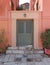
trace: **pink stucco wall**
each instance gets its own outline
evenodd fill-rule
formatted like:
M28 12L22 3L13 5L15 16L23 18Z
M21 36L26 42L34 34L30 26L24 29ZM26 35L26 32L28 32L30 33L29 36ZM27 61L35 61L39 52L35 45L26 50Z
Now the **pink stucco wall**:
M30 9L28 10L34 10L34 5L36 0L30 0Z
M0 30L4 29L6 31L8 38L8 42L10 45L11 41L11 31L10 33L11 29L10 31L11 27L10 28L11 24L10 13L11 8L10 5L10 0L1 0L0 3ZM6 44L7 44L7 43L6 42Z
M42 10L43 11L39 12L39 46L41 49L42 45L40 37L41 32L43 32L45 30L49 28L50 30L50 0L46 1L47 0L43 0L43 4L42 2L43 5Z
M11 33L11 23L12 25L11 16L11 11L10 0L0 0L0 29L4 29L3 28L7 31L8 31L9 45L11 42L11 36L12 38ZM40 36L41 32L48 28L50 28L50 0L43 0L43 1L42 5L43 3L42 9L43 10L38 12L39 14L39 21L38 26L39 24L39 30L38 35L39 35L38 39L39 43L39 47L42 48L42 46ZM30 2L30 7L32 7L31 3ZM14 10L16 6L16 5L15 3L15 5ZM16 0L15 1L14 4L15 2L16 4ZM32 0L29 1L32 2ZM31 8L30 8L31 10L33 9ZM20 0L18 0L18 1L19 1ZM19 3L18 2L18 4L19 4ZM13 0L13 1L14 1L14 0Z
M12 0L14 4L14 10L16 10L16 7L19 6L19 0Z
M45 28L50 28L50 0L47 1L45 0L43 2L43 15L42 13L43 17L42 19L43 21L43 30L47 29Z

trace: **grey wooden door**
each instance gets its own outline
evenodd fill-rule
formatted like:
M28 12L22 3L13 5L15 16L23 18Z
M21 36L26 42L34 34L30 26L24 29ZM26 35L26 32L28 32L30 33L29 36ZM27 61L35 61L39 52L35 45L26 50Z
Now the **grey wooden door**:
M17 46L23 46L32 45L33 41L33 21L31 20L17 20Z

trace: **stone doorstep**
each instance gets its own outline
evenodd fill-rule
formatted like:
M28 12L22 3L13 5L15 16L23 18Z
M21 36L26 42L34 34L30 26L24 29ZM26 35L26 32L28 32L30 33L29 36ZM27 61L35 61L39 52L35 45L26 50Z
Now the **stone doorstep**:
M32 53L36 53L34 54L39 53L45 53L42 51L29 51L25 50L27 51L21 50L8 50L7 49L6 54L11 53L9 54L14 53L18 53L22 54L27 53L25 54L29 53L27 54Z
M8 50L7 49L6 54L33 54L33 51L29 51L19 50Z
M8 47L8 50L21 50L26 49L26 47Z
M11 54L13 52L11 50L7 50L6 53L7 54Z
M44 51L40 49L37 49L33 50L33 53L44 53Z
M8 50L7 49L6 54L11 54L16 53L19 54L17 53L24 54L24 51L22 50Z
M8 50L14 50L18 49L18 47L8 47Z
M14 53L22 53L20 54L27 53L44 53L44 51L40 49L33 49L35 50L31 49L31 48L30 44L29 46L21 47L17 48L19 47L8 47L8 51L7 49L6 54L11 53L9 54Z
M30 48L31 50L32 46L33 45L27 45L29 46L17 47L8 47L8 50L19 50L17 49L22 50L23 50L27 48Z

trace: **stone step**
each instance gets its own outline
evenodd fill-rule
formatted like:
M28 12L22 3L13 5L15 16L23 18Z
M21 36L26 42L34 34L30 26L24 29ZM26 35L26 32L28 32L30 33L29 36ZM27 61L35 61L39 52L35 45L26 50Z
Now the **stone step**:
M45 52L41 49L31 49L31 45L30 47L28 46L26 47L8 47L8 51L7 49L6 54L17 53L23 54L26 53L35 53L35 54L39 53L43 53Z
M6 54L29 54L33 53L32 49L31 51L27 50L8 50L7 49Z
M8 50L14 50L18 49L18 47L8 47Z
M24 54L24 51L22 50L8 50L7 49L6 54Z
M31 50L32 46L33 45L26 45L28 46L18 47L8 47L9 51L11 49L12 50L16 50L17 49L22 50L28 48L30 48Z
M34 48L33 53L43 53L45 52L41 49L35 49Z
M27 50L16 50L18 49L14 50L15 49L11 50L9 48L6 52L6 54L26 54L24 53L29 54L33 53L36 54L40 53L40 54L45 52L42 50L29 50L31 51Z
M26 49L26 47L8 47L8 50L22 50Z

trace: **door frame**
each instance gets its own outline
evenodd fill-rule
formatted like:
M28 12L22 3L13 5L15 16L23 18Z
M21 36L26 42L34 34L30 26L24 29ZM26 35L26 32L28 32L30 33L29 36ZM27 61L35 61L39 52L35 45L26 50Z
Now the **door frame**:
M32 20L33 24L33 26L32 31L33 29L32 36L32 45L34 49L34 19L21 19L17 19L16 22L16 39L17 39L17 33L18 35L17 31L17 20L26 20L26 21L29 20L31 21ZM16 40L16 47L18 42L17 40Z
M34 20L34 47L32 48L36 49L39 49L38 42L38 19L31 19ZM17 19L12 19L12 47L16 47L16 38L17 40L16 35L17 34L16 27L16 20L19 20ZM28 19L27 17L26 21Z

